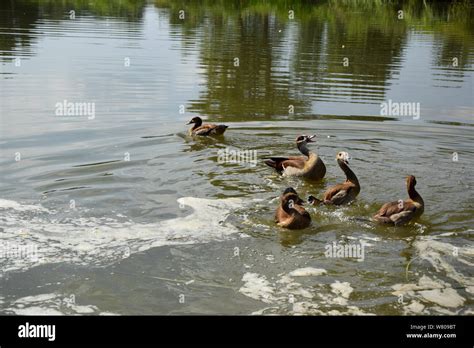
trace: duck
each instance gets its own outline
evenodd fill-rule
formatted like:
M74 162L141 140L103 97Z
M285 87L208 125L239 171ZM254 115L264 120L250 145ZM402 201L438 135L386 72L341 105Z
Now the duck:
M271 157L265 160L265 164L275 169L279 173L288 176L294 176L301 177L312 180L319 180L323 179L326 173L326 168L324 163L320 157L314 152L310 152L307 146L307 143L316 142L312 140L317 135L306 136L308 135L301 135L296 138L296 144L298 149L304 156L276 157Z
M275 221L278 226L289 229L303 229L309 226L311 222L310 214L301 206L305 203L304 202L293 188L289 187L283 193L280 198L280 203L276 211L275 216Z
M346 180L344 183L335 185L329 188L325 191L323 200L320 200L313 196L309 196L308 200L309 204L314 205L321 204L321 203L329 205L342 205L350 203L355 199L360 192L360 185L358 179L354 173L349 167L349 153L342 151L337 154L336 159L339 166L346 175Z
M402 201L402 200L385 203L373 217L373 220L380 223L388 224L398 226L403 225L421 216L424 211L424 202L420 194L416 191L415 187L417 182L415 176L411 175L406 178L406 182L409 199Z
M189 135L208 136L217 135L221 135L225 132L228 127L229 126L224 125L208 124L203 124L202 118L198 117L194 117L186 124L194 124L192 128L189 131Z

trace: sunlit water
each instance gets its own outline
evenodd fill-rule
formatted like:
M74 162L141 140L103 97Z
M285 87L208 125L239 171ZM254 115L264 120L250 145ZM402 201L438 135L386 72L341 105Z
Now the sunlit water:
M474 214L473 185L474 148L473 87L474 31L470 4L426 8L401 1L406 19L397 19L397 6L350 7L331 1L315 6L268 5L262 1L250 1L248 5L183 2L91 2L86 9L81 1L70 8L54 1L21 1L1 4L0 19L1 163L0 314L192 314L473 314ZM308 208L313 220L311 227L299 232L288 232L274 226L273 216L281 191L292 185L303 196L321 196L325 188L345 179L333 158L341 150L348 151L363 190L352 206ZM261 162L265 156L297 154L294 141L298 134L318 134L318 139L310 148L320 154L329 170L323 182L315 184L278 176ZM427 208L419 222L400 228L377 226L368 220L384 202L406 198L405 176L415 175ZM230 126L223 139L192 139L186 135L186 122L195 115ZM332 243L365 244L364 259L327 257L325 251ZM381 115L381 102L419 102L420 115ZM257 150L257 163L220 163L218 150ZM94 103L94 115L57 115L57 103L70 102ZM288 8L295 10L295 19L288 19ZM184 8L185 19L178 18Z

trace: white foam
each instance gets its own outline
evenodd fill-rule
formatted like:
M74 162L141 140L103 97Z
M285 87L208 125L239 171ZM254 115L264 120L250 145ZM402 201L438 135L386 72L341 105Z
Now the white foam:
M49 210L45 208L40 205L31 205L21 204L17 202L10 200L0 199L0 209L11 209L15 210L19 212L34 211L38 211L49 212Z
M356 306L348 306L346 311L344 312L342 312L338 310L332 310L328 312L327 311L327 315L333 315L331 316L342 315L353 315L368 316L368 315L372 316L376 314L366 312L362 310Z
M293 271L289 273L289 276L294 277L316 276L319 276L327 273L328 272L324 269L309 267L305 267L307 268L300 268Z
M351 287L349 282L342 282L336 281L335 283L331 284L331 288L333 293L337 295L341 295L343 298L348 299L350 295L353 291L353 288Z
M395 290L392 294L396 296L412 297L421 301L439 305L443 307L454 308L462 306L466 300L458 294L456 290L452 288L450 284L438 279L433 279L425 275L424 275L419 279L418 284L411 283L407 284L396 284L391 287ZM408 310L412 310L412 308L408 308Z
M454 260L472 267L474 263L468 260L474 258L474 247L466 245L461 247L457 247L449 243L438 241L432 238L426 237L415 242L414 245L418 252L418 256L422 259L427 261L434 267L437 272L440 272L459 283L469 293L474 294L474 277L467 276L456 270L452 263Z
M421 303L419 301L413 300L410 304L405 307L405 314L421 314L425 308L425 306Z
M49 294L42 294L20 298L5 307L4 312L19 315L72 315L95 314L101 314L98 308L92 305L79 305L75 303L75 298L70 295L66 295L55 293L51 293Z
M201 243L227 239L238 230L226 220L231 211L241 206L241 200L235 198L215 200L203 199L191 197L178 198L179 206L190 206L194 211L187 216L147 224L116 220L109 218L80 217L59 219L50 211L40 206L22 205L16 202L5 200L0 201L1 218L4 228L0 241L3 246L22 246L34 245L38 253L32 257L17 256L0 258L0 266L3 272L27 269L41 264L63 262L68 262L89 265L104 265L121 260L134 253L165 245ZM30 212L26 219L25 212Z
M302 302L297 302L293 304L292 309L293 314L296 315L309 315L307 314L316 315L324 315L324 311L323 313L319 308L318 304L313 302L301 301Z
M444 289L440 289L424 290L418 293L425 299L429 301L445 307L450 307L454 308L464 305L465 299L458 294L455 289L449 288Z
M447 242L437 240L444 237L439 235L436 236L419 236L417 241L413 243L417 254L410 267L410 274L419 274L414 271L420 261L427 261L433 268L427 270L423 265L423 273L417 282L402 284L396 284L391 287L395 290L392 294L399 296L405 301L409 298L412 298L412 302L403 306L404 314L431 314L433 313L455 315L460 313L467 314L464 305L466 300L457 289L463 290L467 293L474 294L474 278L469 275L465 274L463 265L468 265L467 269L471 268L473 264L474 248L468 245L459 246L455 246ZM446 281L439 279L439 277L455 280L452 285Z
M248 297L267 303L272 303L275 299L273 295L274 291L273 287L269 283L265 276L254 273L244 273L242 280L245 284L238 290L243 294Z
M19 315L27 315L36 316L34 315L49 316L64 315L62 312L55 309L45 307L41 306L30 306L32 307L24 308L10 309L14 314Z
M288 314L297 315L371 315L356 306L348 305L349 298L353 290L349 283L336 281L329 285L311 282L311 285L306 286L294 281L293 277L319 276L326 273L326 270L309 267L305 268L300 268L288 273L281 273L274 282L270 282L265 276L255 273L245 273L242 279L244 285L238 290L244 295L256 300L273 305L253 312L252 314L280 314L286 311ZM334 310L328 311L327 307L333 307L336 306L344 307L347 310Z

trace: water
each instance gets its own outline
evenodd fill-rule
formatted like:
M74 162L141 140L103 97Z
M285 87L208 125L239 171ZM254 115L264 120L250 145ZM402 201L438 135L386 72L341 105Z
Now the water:
M474 40L473 7L467 2L428 4L412 1L388 4L365 2L328 1L318 4L254 1L217 3L212 2L76 1L21 0L2 3L0 12L1 164L0 200L1 242L0 314L258 314L474 314L473 244L474 202L472 197L474 154L473 80ZM288 232L274 226L273 215L280 192L292 185L302 196L321 195L325 188L344 179L334 160L337 151L349 151L352 166L362 185L361 194L352 206L311 208L312 227L299 232ZM315 184L278 176L261 162L265 156L296 154L294 140L298 134L318 134L317 143L310 146L325 160L328 171L324 182ZM417 187L427 206L419 222L400 228L376 226L366 220L386 201L406 198L404 179L409 174L417 176ZM190 139L185 123L195 115L230 126L223 139ZM334 243L365 244L364 259L327 257L324 253ZM420 116L381 115L381 102L419 102ZM219 163L219 149L257 150L258 163ZM57 104L66 102L94 104L94 115L57 115ZM295 18L289 20L289 8L294 10ZM401 7L405 18L396 18Z

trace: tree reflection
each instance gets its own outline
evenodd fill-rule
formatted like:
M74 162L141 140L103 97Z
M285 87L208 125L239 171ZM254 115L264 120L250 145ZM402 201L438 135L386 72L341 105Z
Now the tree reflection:
M472 48L472 27L466 24L466 17L458 8L456 21L449 30L468 40L451 39L450 33L445 33L446 23L459 2L435 4L411 0L394 2L341 1L327 1L320 3L275 1L270 4L264 1L251 1L244 3L237 1L172 1L159 0L156 5L169 8L171 13L170 19L175 35L199 47L199 61L204 79L204 88L199 98L190 102L190 109L199 114L237 121L251 120L270 116L285 117L293 107L296 115L303 116L311 111L313 102L321 100L338 99L342 102L369 102L378 103L385 98L385 92L392 77L397 74L402 64L404 49L411 29L422 26L434 31L441 44L436 64L443 65L453 53L459 52L459 66L463 68L468 64L468 54ZM180 22L178 15L182 9L190 18ZM288 14L289 8L295 12L295 20L290 19ZM470 7L463 6L465 13L469 13ZM462 70L455 73L465 74Z
M145 0L123 0L119 1L99 0L90 1L86 0L70 0L64 1L42 0L3 0L0 12L0 33L5 32L5 35L0 35L0 59L10 60L18 56L26 57L36 53L31 49L38 37L36 30L39 24L39 19L56 20L68 20L70 11L74 9L76 17L83 16L95 16L100 18L111 17L119 18L126 22L132 22L141 20L146 2Z
M199 67L203 80L200 97L189 102L188 109L199 114L236 121L273 117L303 117L313 110L313 103L330 99L345 102L377 103L384 98L391 79L400 69L407 39L412 31L424 31L433 33L435 40L433 63L443 68L442 74L455 74L462 78L472 61L474 26L471 20L473 9L469 1L435 2L409 0L401 1L328 0L319 2L276 0L271 2L262 0L177 1L157 0L154 4L160 11L160 19L169 21L171 38L182 45L183 53L198 51ZM42 0L3 1L0 16L0 26L7 35L0 35L0 59L10 60L19 55L23 57L35 54L32 48L38 35L37 28L43 22L38 19L66 20L70 10L75 9L77 16L86 15L100 18L117 17L122 24L141 21L147 2L130 0L113 1L103 0L68 0L64 1ZM454 57L460 69L451 69ZM293 20L289 14L290 9L296 14ZM403 10L403 20L397 15Z

